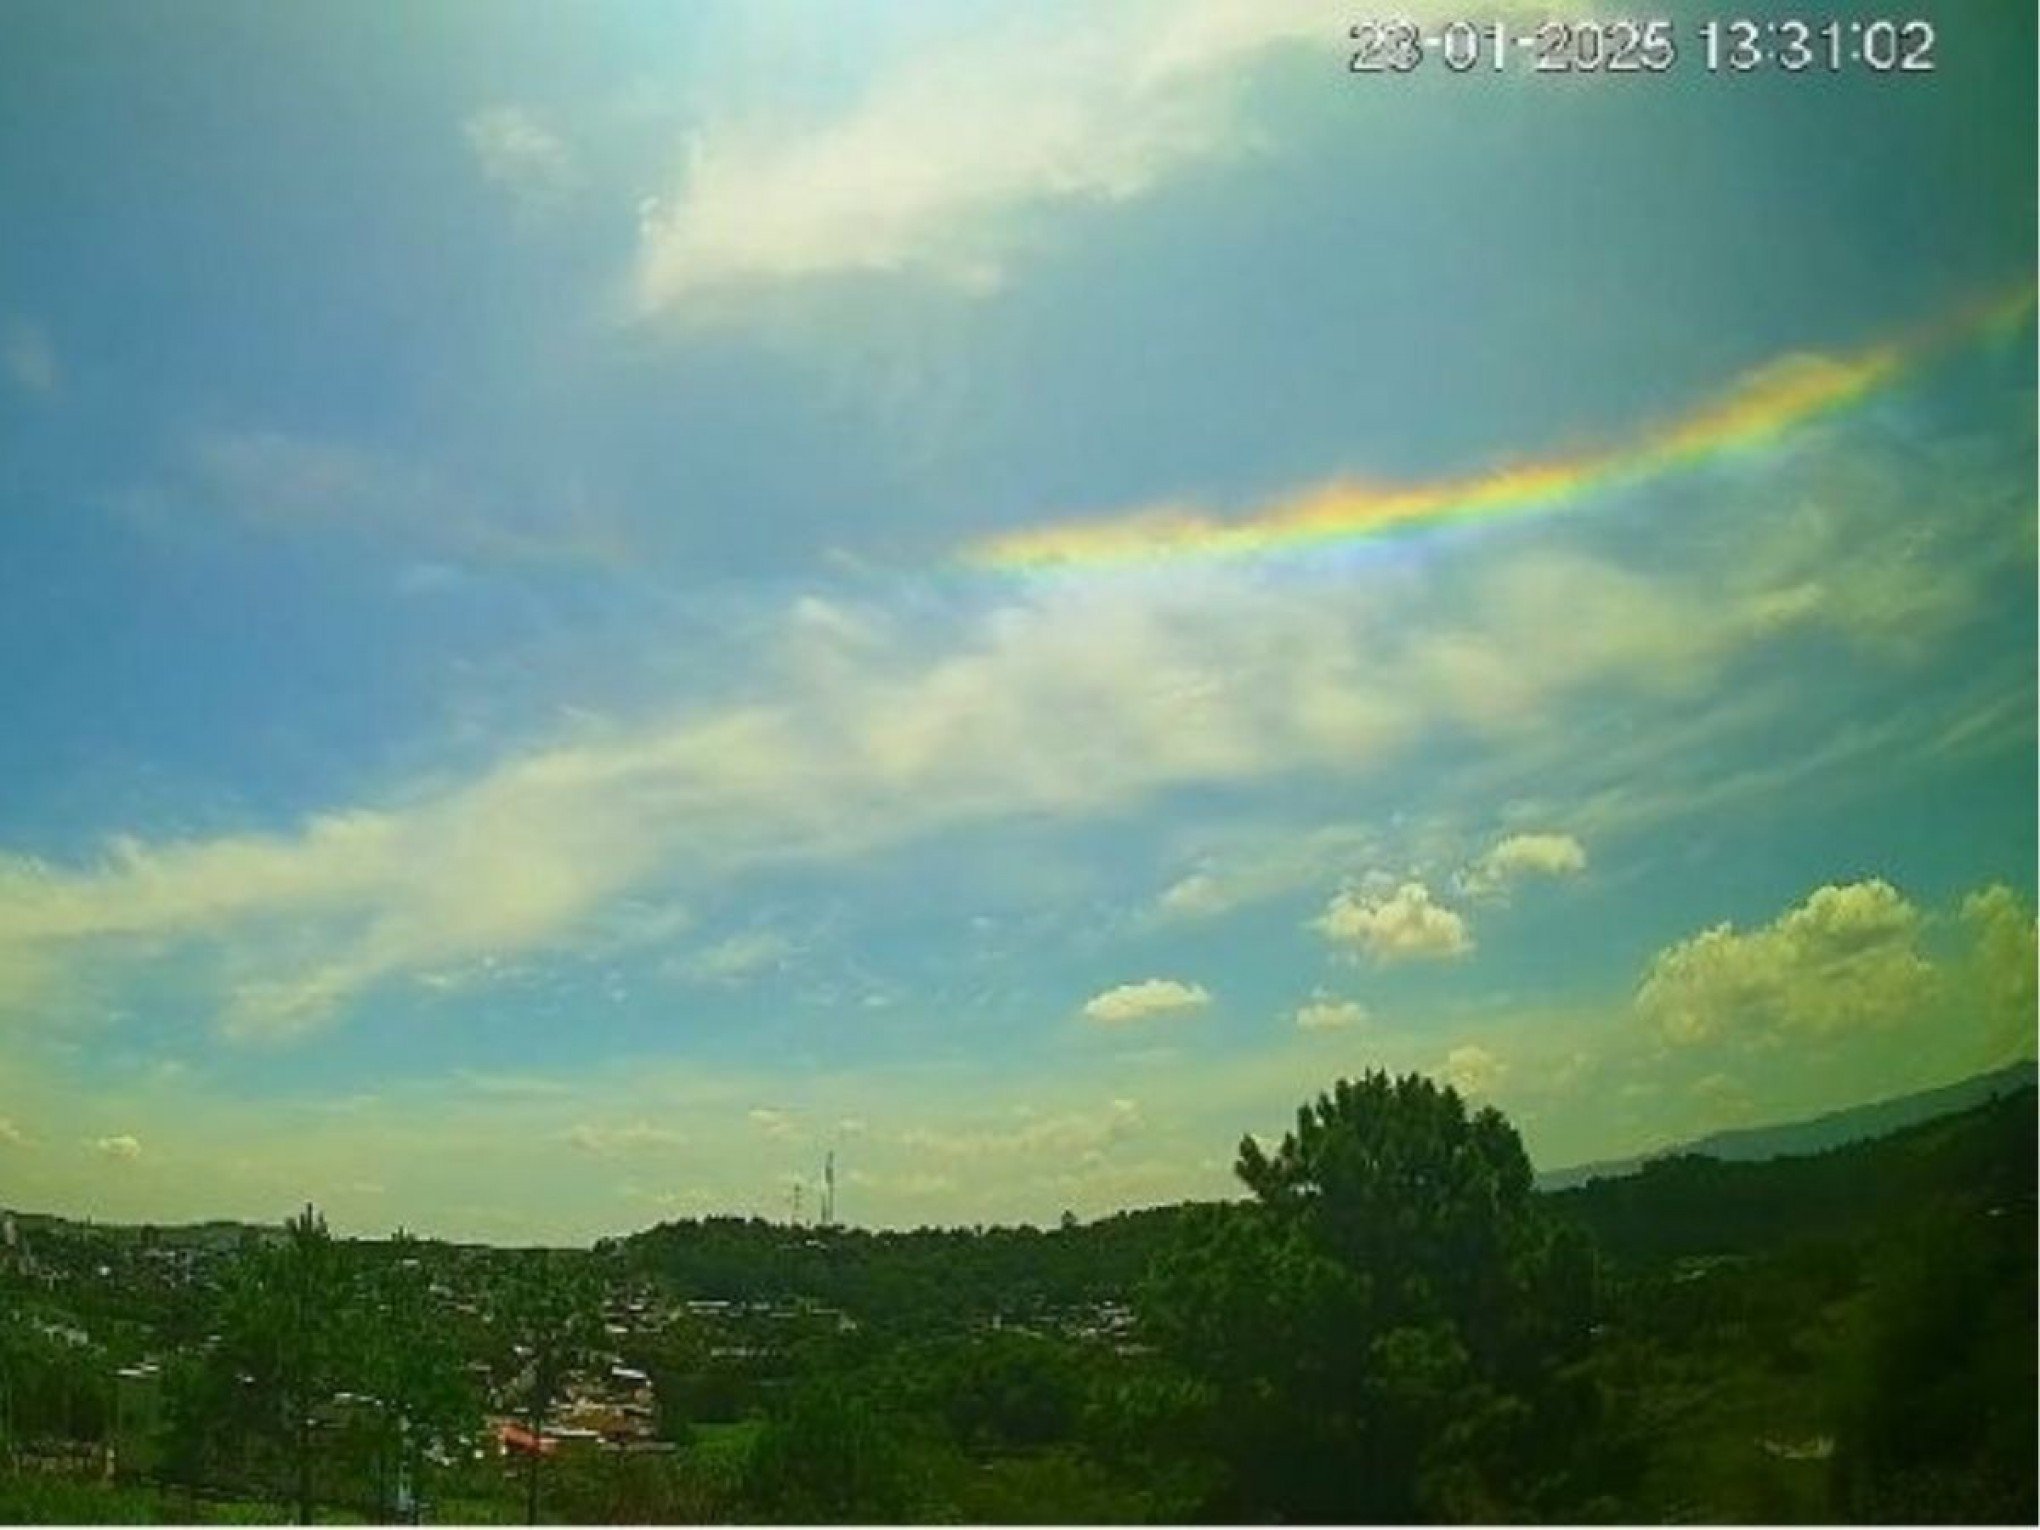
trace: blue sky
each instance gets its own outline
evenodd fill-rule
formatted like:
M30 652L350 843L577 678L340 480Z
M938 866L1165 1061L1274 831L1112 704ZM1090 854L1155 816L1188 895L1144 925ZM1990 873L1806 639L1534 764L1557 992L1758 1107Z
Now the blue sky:
M1170 5L290 6L14 6L0 27L0 850L0 1166L10 1203L112 1217L273 1216L311 1196L347 1228L576 1239L712 1209L774 1213L838 1151L846 1214L871 1224L1030 1219L1227 1191L1232 1148L1342 1073L1420 1067L1507 1111L1548 1166L1939 1083L2034 1051L2034 381L2031 318L1967 326L1958 315L2032 290L2032 18L2013 5L1939 9L1936 74L1618 79L1346 75L1343 13L1231 0ZM1244 524L1333 482L1435 485L1637 443L1794 366L1840 376L1924 333L1943 336L1837 408L1515 513L1243 556L1154 556L1028 572L975 555L1002 537L1177 508Z

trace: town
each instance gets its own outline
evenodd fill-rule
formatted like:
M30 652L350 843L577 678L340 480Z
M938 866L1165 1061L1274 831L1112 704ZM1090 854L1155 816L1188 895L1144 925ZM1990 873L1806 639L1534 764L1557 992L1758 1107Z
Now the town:
M1911 1502L1929 1481L1956 1518L1999 1519L2032 1502L2033 1082L2024 1065L1845 1119L1789 1126L1738 1147L1752 1162L1681 1152L1537 1190L1511 1127L1418 1076L1343 1081L1308 1109L1311 1157L1293 1134L1273 1160L1242 1144L1250 1200L1170 1205L1059 1225L885 1230L728 1217L669 1222L582 1248L500 1248L411 1237L337 1238L312 1206L278 1225L105 1226L16 1211L0 1218L0 1519L475 1523L791 1521L1132 1522L1293 1518L1819 1519ZM1376 1433L1413 1442L1394 1470L1355 1480L1340 1464ZM1929 1389L1954 1422L1925 1435L1908 1424L1907 1399ZM1328 1174L1335 1160L1365 1167L1358 1182Z
M0 1327L0 1437L14 1472L151 1484L191 1477L174 1414L179 1383L235 1351L228 1324L252 1265L288 1255L295 1238L346 1250L352 1267L325 1295L372 1308L395 1285L416 1294L418 1331L436 1334L455 1407L438 1415L443 1427L387 1461L372 1460L386 1402L332 1362L330 1385L303 1399L310 1445L337 1479L349 1460L369 1456L363 1514L409 1520L444 1509L422 1498L416 1478L427 1474L454 1489L464 1515L506 1507L530 1493L540 1461L602 1473L604 1462L672 1456L683 1443L748 1435L821 1344L858 1335L858 1317L813 1295L697 1296L647 1273L628 1242L608 1239L591 1250L507 1250L407 1238L343 1243L329 1238L312 1207L285 1228L221 1222L188 1227L103 1226L22 1212L0 1212L0 1285L9 1299ZM1016 1308L976 1307L944 1318L965 1335L1046 1338L1127 1358L1144 1354L1127 1302L1104 1298ZM825 1261L843 1229L728 1221L711 1232ZM564 1304L531 1297L534 1267ZM232 1379L252 1389L260 1378L244 1367ZM259 1470L234 1483L252 1493ZM332 1483L313 1488L330 1507Z

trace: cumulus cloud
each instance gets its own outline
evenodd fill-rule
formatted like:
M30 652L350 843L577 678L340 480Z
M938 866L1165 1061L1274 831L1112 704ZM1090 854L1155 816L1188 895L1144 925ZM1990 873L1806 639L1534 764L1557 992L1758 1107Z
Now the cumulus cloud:
M1202 985L1170 979L1151 978L1142 981L1120 985L1096 994L1083 1005L1085 1017L1106 1024L1131 1023L1158 1017L1192 1012L1209 1006L1212 996Z
M1480 1046L1469 1044L1453 1048L1438 1069L1439 1076L1463 1095L1470 1097L1485 1097L1491 1095L1506 1073L1505 1063L1492 1052Z
M1959 980L1965 993L1973 994L1976 1008L1984 1023L1983 1052L1975 1061L1988 1066L2031 1054L2034 1047L2034 1017L2040 1010L2040 992L2036 992L2036 972L2040 972L2040 940L2036 940L2035 914L2010 887L1995 884L1967 895L1960 906L1960 922L1972 943Z
M1727 922L1659 951L1636 994L1636 1010L1673 1044L1689 1045L1731 1035L1749 1039L1815 1038L1897 1025L1922 1013L1931 990L1933 968L1920 947L1921 912L1886 881L1874 879L1820 888L1770 924L1742 933Z
M1463 873L1459 884L1469 895L1484 896L1499 894L1515 882L1528 877L1564 877L1578 875L1587 865L1586 851L1578 839L1564 832L1517 833L1503 838Z
M108 1158L123 1162L134 1162L142 1156L142 1143L134 1136L127 1133L100 1137L91 1144L97 1152Z
M563 141L528 110L512 104L480 110L463 121L462 131L484 179L508 193L527 209L540 209L555 202L576 182L575 168Z
M0 1117L0 1146L20 1148L28 1145L28 1137L10 1117Z
M46 396L54 394L60 386L61 376L55 351L46 332L40 326L25 319L16 319L9 322L0 343L0 367L16 388L33 395Z
M1411 881L1400 884L1391 894L1376 895L1349 888L1337 894L1313 925L1327 940L1340 947L1383 963L1411 960L1439 960L1466 954L1474 945L1463 916L1436 902L1423 883Z
M1338 998L1320 991L1297 1008L1294 1018L1296 1026L1304 1031L1329 1031L1357 1028L1367 1020L1367 1010L1356 1001Z

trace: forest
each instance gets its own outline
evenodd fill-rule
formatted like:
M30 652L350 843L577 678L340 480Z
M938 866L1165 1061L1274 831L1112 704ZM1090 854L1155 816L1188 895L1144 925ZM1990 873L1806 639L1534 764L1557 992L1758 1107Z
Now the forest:
M1734 1163L1686 1154L1558 1192L1540 1192L1512 1124L1424 1077L1367 1073L1307 1101L1279 1144L1239 1143L1238 1200L1157 1208L1061 1226L876 1232L723 1218L668 1223L586 1249L518 1250L333 1236L312 1207L281 1228L105 1229L25 1216L10 1222L0 1282L0 1520L27 1521L582 1522L1574 1522L2031 1521L2035 1516L2035 1094L2029 1087L1961 1113L1810 1156Z

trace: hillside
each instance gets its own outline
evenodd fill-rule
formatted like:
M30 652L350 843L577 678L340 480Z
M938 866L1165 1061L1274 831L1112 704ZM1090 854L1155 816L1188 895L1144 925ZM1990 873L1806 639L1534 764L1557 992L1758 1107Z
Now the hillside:
M1999 1069L1937 1088L1841 1109L1807 1119L1725 1131L1642 1155L1570 1166L1540 1173L1538 1187L1552 1192L1569 1189L1599 1178L1616 1178L1637 1173L1653 1161L1684 1156L1699 1156L1726 1161L1756 1161L1812 1154L1896 1132L1913 1125L1964 1111L1988 1101L2033 1086L2040 1074L2033 1059L2025 1059Z
M1956 1205L1982 1217L2034 1202L2036 1091L2029 1085L1966 1110L1815 1154L1753 1162L1731 1162L1692 1153L1652 1160L1635 1173L1547 1193L1552 1207L1589 1227L1606 1254L1630 1261L1763 1252L1814 1239L1864 1237L1932 1202Z

